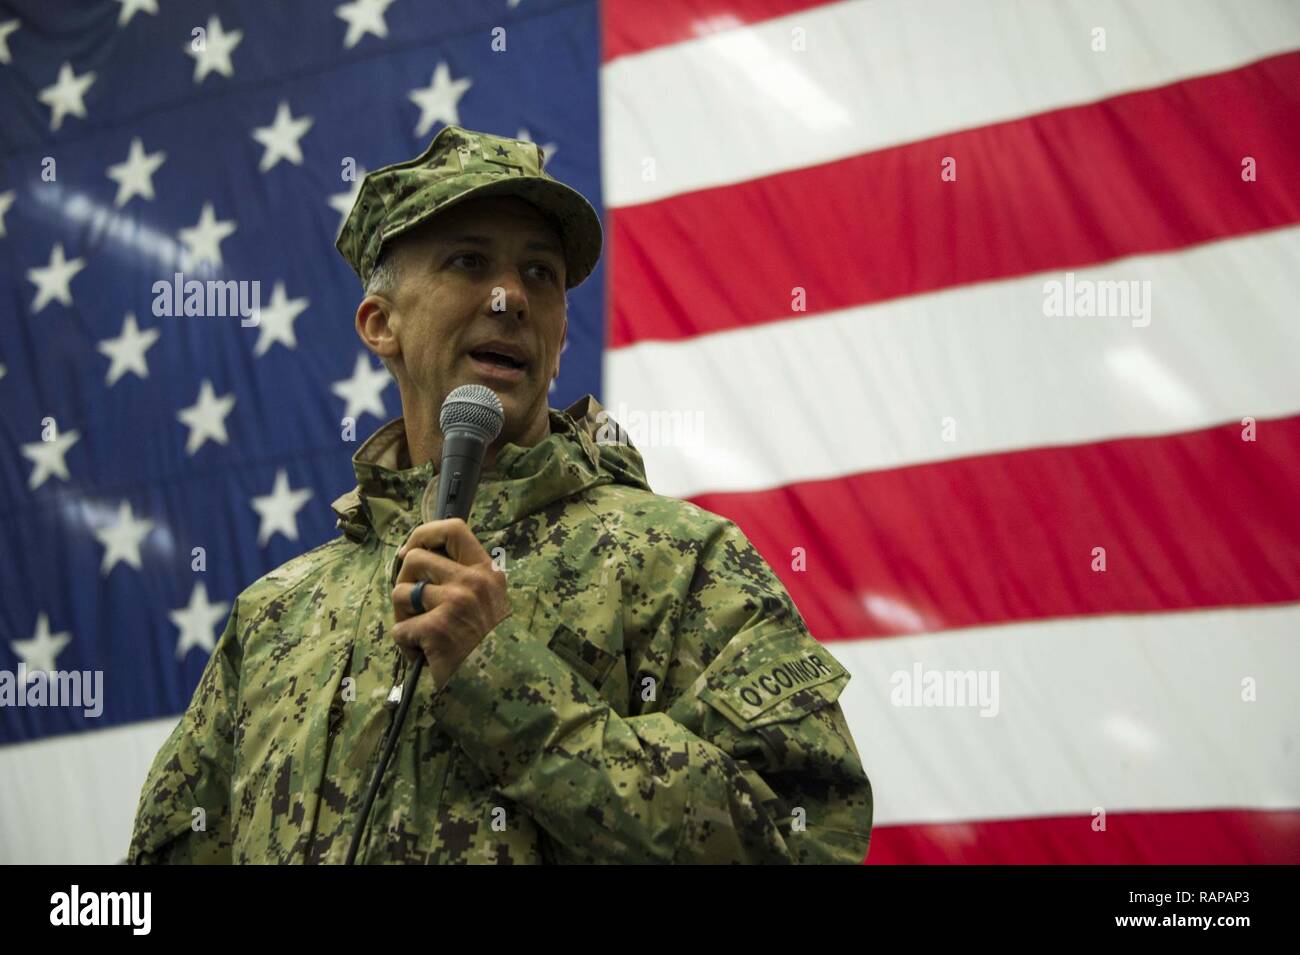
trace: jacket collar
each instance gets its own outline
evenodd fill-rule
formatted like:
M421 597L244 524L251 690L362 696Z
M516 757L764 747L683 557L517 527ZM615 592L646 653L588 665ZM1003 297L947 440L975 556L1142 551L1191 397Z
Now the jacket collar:
M529 449L509 442L499 450L494 467L482 474L471 514L471 524L480 534L499 530L557 500L591 487L617 482L650 490L640 455L594 397L588 394L563 411L549 409L551 435ZM435 459L413 467L401 467L409 461L404 421L401 416L383 425L366 440L351 459L358 486L333 502L338 529L351 539L361 542L372 530L381 536L398 517L415 510L417 521L431 520L436 497L439 462Z

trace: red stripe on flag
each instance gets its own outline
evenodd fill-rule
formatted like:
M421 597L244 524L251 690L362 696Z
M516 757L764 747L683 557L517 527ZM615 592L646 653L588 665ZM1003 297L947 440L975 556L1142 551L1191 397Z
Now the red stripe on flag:
M646 0L604 0L601 4L602 26L602 62L608 62L620 56L642 52L658 47L751 25L810 8L828 4L829 0L676 0L670 3L659 3L654 6L652 15L647 15Z
M1079 816L956 823L882 826L873 830L866 863L874 864L1300 864L1300 811L1224 810L1189 812L1118 812L1105 815L1105 832L1093 831L1094 816Z
M703 190L652 203L609 210L612 270L609 345L616 348L647 340L676 340L751 324L781 320L965 284L1094 264L1126 256L1163 251L1300 222L1300 63L1300 53L1290 53L1232 71L941 137L722 188ZM1242 159L1248 155L1257 161L1258 181L1242 181ZM956 159L956 182L940 181L942 158ZM807 312L791 312L792 289L806 289Z
M782 579L813 633L821 640L883 636L1052 617L1300 601L1300 415L1256 424L1255 441L1243 441L1239 423L1174 435L1005 453L868 473L756 492L696 496L693 503L735 520ZM1092 570L1095 547L1105 548L1106 572ZM805 570L793 569L794 548L804 548Z

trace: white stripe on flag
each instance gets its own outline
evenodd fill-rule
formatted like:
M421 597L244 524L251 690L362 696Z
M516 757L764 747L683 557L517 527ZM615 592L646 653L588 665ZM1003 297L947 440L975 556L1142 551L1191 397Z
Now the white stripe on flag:
M0 817L10 822L0 827L0 864L115 864L126 858L139 797L153 759L179 719L170 718L54 737L39 741L0 747Z
M1054 620L916 636L830 642L826 647L854 674L840 700L874 789L876 825L1091 814L1096 806L1115 811L1300 807L1300 765L1287 750L1300 696L1300 606ZM0 863L114 863L125 857L139 794L152 758L176 723L174 718L0 748L0 813L25 825L0 828ZM893 673L912 673L919 662L923 671L998 671L997 716L980 717L978 707L892 706ZM1257 700L1243 702L1241 681L1249 676L1257 683Z
M1295 263L1300 260L1300 226L1158 255L1138 257L1072 272L1076 297L1083 281L1149 282L1149 326L1133 327L1138 317L1050 317L1044 314L1046 282L1066 282L1065 271L959 288L816 316L798 318L671 343L649 342L606 352L605 406L644 456L651 485L660 494L685 498L699 493L755 490L873 470L1016 449L1185 431L1252 416L1260 420L1300 411L1300 324L1295 323Z
M826 6L614 60L601 70L604 204L619 207L823 163L955 130L975 127L1224 70L1300 47L1300 4L1289 0L1072 0L864 0ZM1093 28L1105 29L1105 51L1093 51ZM794 29L804 30L805 50L794 49Z
M1090 814L1099 806L1108 812L1225 808L1294 809L1300 806L1300 760L1295 759L1293 735L1300 712L1300 606L1130 616L1090 617L981 628L919 636L830 642L827 649L854 674L840 700L873 787L877 825ZM891 694L905 685L898 672L913 676L919 663L924 683L929 672L997 671L997 715L981 718L979 707L892 705ZM1255 680L1256 700L1243 701L1243 679Z

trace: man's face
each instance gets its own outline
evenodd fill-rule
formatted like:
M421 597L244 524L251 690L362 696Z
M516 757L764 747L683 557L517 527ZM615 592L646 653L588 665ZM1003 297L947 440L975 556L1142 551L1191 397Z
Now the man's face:
M560 236L545 215L532 204L515 197L485 197L464 202L436 215L429 223L397 239L392 254L398 254L398 286L390 296L389 324L399 348L395 360L404 382L403 401L425 402L435 418L443 400L455 387L472 382L486 385L500 396L505 412L502 443L527 435L547 413L549 384L558 370L559 353L567 332L564 255ZM522 367L504 367L492 352L507 352L520 362Z

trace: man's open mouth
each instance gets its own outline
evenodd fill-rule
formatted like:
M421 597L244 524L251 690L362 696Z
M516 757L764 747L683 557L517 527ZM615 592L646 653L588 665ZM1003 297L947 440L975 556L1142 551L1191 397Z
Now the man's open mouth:
M511 369L521 369L526 367L525 363L507 355L488 350L477 350L469 353L471 357L483 362L492 364Z

